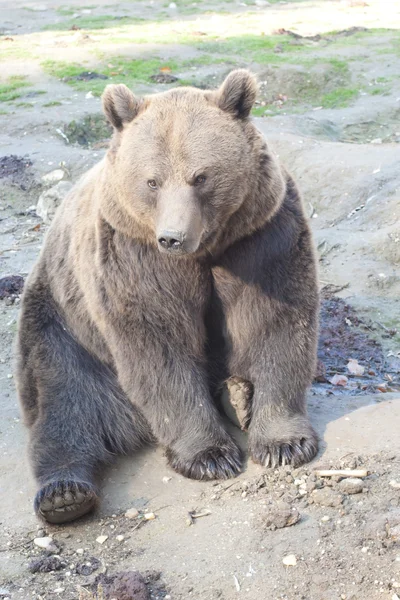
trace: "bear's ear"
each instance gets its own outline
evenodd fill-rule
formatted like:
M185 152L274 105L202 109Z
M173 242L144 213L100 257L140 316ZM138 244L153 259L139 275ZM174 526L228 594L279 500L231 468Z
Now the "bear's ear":
M118 130L122 130L124 125L132 121L138 113L140 102L128 88L125 84L120 84L116 85L112 84L107 86L104 91L102 97L102 101L103 111L107 119L112 126Z
M217 104L223 110L229 112L237 118L244 118L248 117L257 95L258 88L255 76L251 74L248 70L242 69L238 69L230 73L226 78L217 93Z

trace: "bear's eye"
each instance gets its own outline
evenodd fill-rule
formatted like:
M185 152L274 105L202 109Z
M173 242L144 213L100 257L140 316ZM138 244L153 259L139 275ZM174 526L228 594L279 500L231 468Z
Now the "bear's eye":
M154 190L157 189L157 183L153 178L152 180L148 180L148 182L147 182L149 187Z
M206 176L204 175L200 175L196 177L194 183L195 185L199 185L203 184L206 180Z

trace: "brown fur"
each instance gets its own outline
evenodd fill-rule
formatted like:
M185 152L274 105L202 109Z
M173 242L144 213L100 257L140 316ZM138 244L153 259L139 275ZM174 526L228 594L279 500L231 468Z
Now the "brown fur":
M253 459L263 465L300 464L316 455L317 440L306 415L305 394L315 368L318 301L315 264L310 233L296 186L271 153L264 139L248 118L256 93L255 79L245 70L232 72L219 90L211 93L189 88L175 89L139 100L123 85L107 87L103 97L104 112L116 130L107 156L81 179L59 209L38 262L26 284L19 327L18 389L26 421L31 429L31 457L40 488L35 502L38 513L55 523L75 518L91 508L96 494L95 474L115 454L129 451L152 438L165 446L171 467L189 477L207 479L235 476L241 468L241 453L223 426L213 396L223 380L234 375L250 382L254 388L248 439Z

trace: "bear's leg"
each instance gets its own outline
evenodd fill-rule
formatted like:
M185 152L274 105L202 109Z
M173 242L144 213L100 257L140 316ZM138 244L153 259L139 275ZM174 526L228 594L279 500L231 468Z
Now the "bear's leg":
M241 378L252 383L254 391L250 404L250 415L249 434L249 450L254 461L268 467L288 464L297 466L312 459L318 451L318 438L307 417L306 400L306 391L312 380L316 359L318 296L312 252L307 239L303 248L297 248L293 256L281 258L283 242L274 254L274 239L261 232L229 251L222 261L222 270L217 267L213 270L215 287L224 307L224 320L222 328L226 332L227 346L227 362L230 375Z
M114 357L122 387L146 418L156 439L166 447L166 455L169 463L174 470L187 477L200 480L225 479L238 475L241 469L242 460L241 451L225 429L210 393L203 354L203 331L200 325L196 331L196 320L179 316L179 327L168 327L168 320L164 318L153 332L144 319L136 322L130 329L123 323L116 329L117 319L110 327L107 336ZM148 319L155 321L156 313ZM185 314L183 305L181 315ZM136 335L130 334L133 329Z
M31 429L30 454L34 472L40 487L35 499L35 510L39 516L52 523L61 523L73 520L87 513L95 506L97 498L96 479L102 466L109 462L113 455L131 450L150 437L149 428L143 417L135 410L119 388L115 375L77 343L61 324L53 322L41 331L38 327L34 338L28 334L28 320L22 318L20 328L20 346L25 344L22 338L25 334L35 341L24 360L20 359L18 382L20 399Z

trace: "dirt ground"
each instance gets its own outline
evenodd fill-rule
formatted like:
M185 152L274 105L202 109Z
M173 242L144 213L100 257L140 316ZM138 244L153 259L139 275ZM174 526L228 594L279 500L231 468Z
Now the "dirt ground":
M206 0L193 3L182 0L98 1L85 7L78 0L0 1L0 279L0 322L0 599L36 600L92 598L100 581L106 598L195 600L357 600L400 599L400 337L397 330L400 313L400 218L400 3L388 0L317 0L237 2ZM253 113L255 122L300 184L319 252L322 298L319 376L309 393L309 412L322 440L319 457L304 469L265 471L249 462L240 478L227 482L202 483L186 480L168 469L162 449L149 449L120 460L104 474L102 503L94 515L66 527L39 524L31 508L35 489L26 456L27 433L21 423L13 377L13 349L21 286L39 252L48 224L35 214L39 196L61 179L72 183L105 153L109 131L100 114L100 93L108 82L125 82L140 94L189 83L204 88L216 86L234 66L248 66L259 75L260 95ZM142 591L130 596L110 591L110 577L122 571L138 571L143 574ZM365 469L368 473L357 482L318 475L318 468ZM45 551L32 540L50 535L54 540ZM348 372L351 358L364 368L363 374ZM246 436L232 425L233 434L246 446ZM137 509L137 515L125 516L127 509ZM59 176L44 177L57 169Z

